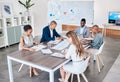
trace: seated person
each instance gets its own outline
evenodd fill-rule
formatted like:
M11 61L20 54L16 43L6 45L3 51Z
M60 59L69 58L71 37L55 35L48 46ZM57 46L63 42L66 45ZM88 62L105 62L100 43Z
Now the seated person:
M103 37L102 33L99 32L99 26L98 25L94 25L92 30L93 38L93 42L92 40L89 44L91 48L99 49L103 43Z
M43 32L42 37L40 42L46 42L57 39L62 39L60 35L56 32L55 28L57 25L56 21L51 21L50 25L47 26L43 28Z
M82 35L83 38L88 38L89 36L89 32L90 32L88 27L86 25L85 27L86 21L87 20L83 18L82 20L81 18L80 26L76 28L78 29L75 30L75 32L78 36Z
M93 55L95 53L96 53L103 43L103 37L102 33L99 32L99 26L98 25L94 25L92 31L92 33L94 37L93 36L93 41L92 41L89 43L88 44L90 47L87 51Z
M31 48L33 45L34 41L33 40L32 31L32 27L29 25L25 25L24 28L24 33L21 37L20 39L19 50L23 50L24 48L24 50L35 51L33 48ZM31 78L33 74L37 76L39 75L39 74L36 69L30 66L30 71L29 69L30 76ZM37 44L37 43L36 42L36 44Z
M79 66L81 63L80 64L81 60L85 59L84 58L84 54L83 56L84 52L84 49L76 34L74 33L76 32L70 31L66 34L67 38L67 39L71 44L66 54L65 53L65 57L66 59L70 59L73 61L70 61L70 62L66 64L62 67L60 69L61 78L59 80L60 82L64 82L66 76L66 72L68 71L74 73L80 72L79 71Z

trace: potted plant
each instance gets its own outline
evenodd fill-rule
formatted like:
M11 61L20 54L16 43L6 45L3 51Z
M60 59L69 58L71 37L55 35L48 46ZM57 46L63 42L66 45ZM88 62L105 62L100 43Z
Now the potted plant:
M31 4L31 0L26 0L25 3L19 0L17 1L26 8L26 10L25 15L29 16L29 11L32 6L36 4L32 3Z

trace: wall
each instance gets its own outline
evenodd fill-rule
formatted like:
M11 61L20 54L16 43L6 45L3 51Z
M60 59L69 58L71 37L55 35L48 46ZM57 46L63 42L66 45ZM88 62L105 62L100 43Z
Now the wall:
M108 15L109 11L119 11L120 13L120 0L60 0L63 1L94 1L94 24L98 24L101 28L101 25L103 28L103 24L109 23L108 22Z
M99 24L101 26L106 23L108 23L108 15L109 11L119 11L120 13L120 0L93 0L95 1L94 4L94 24Z
M107 20L108 16L108 12L111 11L120 11L120 0L93 0L95 1L94 6L94 24L99 24L101 26L106 23L107 23L108 19ZM35 4L36 5L32 7L31 11L34 17L35 29L35 35L38 35L42 33L42 28L46 25L48 24L47 20L48 2L50 0L32 0ZM0 0L0 2L5 2L12 3L13 5L13 9L15 14L17 14L21 11L25 11L25 10L17 1L19 0ZM88 0L83 0L83 1L87 1ZM68 1L70 0L65 0ZM21 0L23 1L25 0ZM71 0L73 1L75 0ZM90 1L92 0L89 0Z
M35 28L34 26L35 30L35 35L40 35L42 32L42 28L49 23L47 23L47 15L48 9L47 11L48 4L47 6L48 0L32 0L34 4L35 2L35 4L33 7L32 6L30 11L31 13L34 17L34 22ZM13 7L14 15L18 15L20 11L21 12L24 12L25 10L25 8L18 3L18 0L0 0L0 2L11 3ZM26 0L22 0L20 1L24 1Z

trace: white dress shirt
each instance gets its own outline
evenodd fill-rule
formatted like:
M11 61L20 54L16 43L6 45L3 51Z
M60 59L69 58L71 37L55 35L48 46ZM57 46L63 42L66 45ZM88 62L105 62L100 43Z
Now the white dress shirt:
M50 27L49 30L50 28L50 34L52 38L53 36L53 29L52 31Z
M68 50L66 56L65 54L66 59L72 59L72 61L81 61L83 58L77 55L76 50L76 49L75 45L70 45L69 49Z
M80 33L82 36L84 29L84 27L81 27L80 29Z
M81 65L83 61L82 62L83 58L83 57L78 56L76 52L76 47L73 45L71 45L68 50L67 54L65 55L67 59L71 59L73 60L69 62L63 66L63 68L65 71L66 72L75 73L76 74L80 73L81 69L80 71L81 67L82 69Z

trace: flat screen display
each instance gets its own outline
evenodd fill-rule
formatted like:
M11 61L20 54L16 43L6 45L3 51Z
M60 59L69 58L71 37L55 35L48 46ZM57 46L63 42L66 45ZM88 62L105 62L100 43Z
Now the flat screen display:
M116 23L117 20L120 20L120 12L109 12L109 18L108 22L111 23Z

